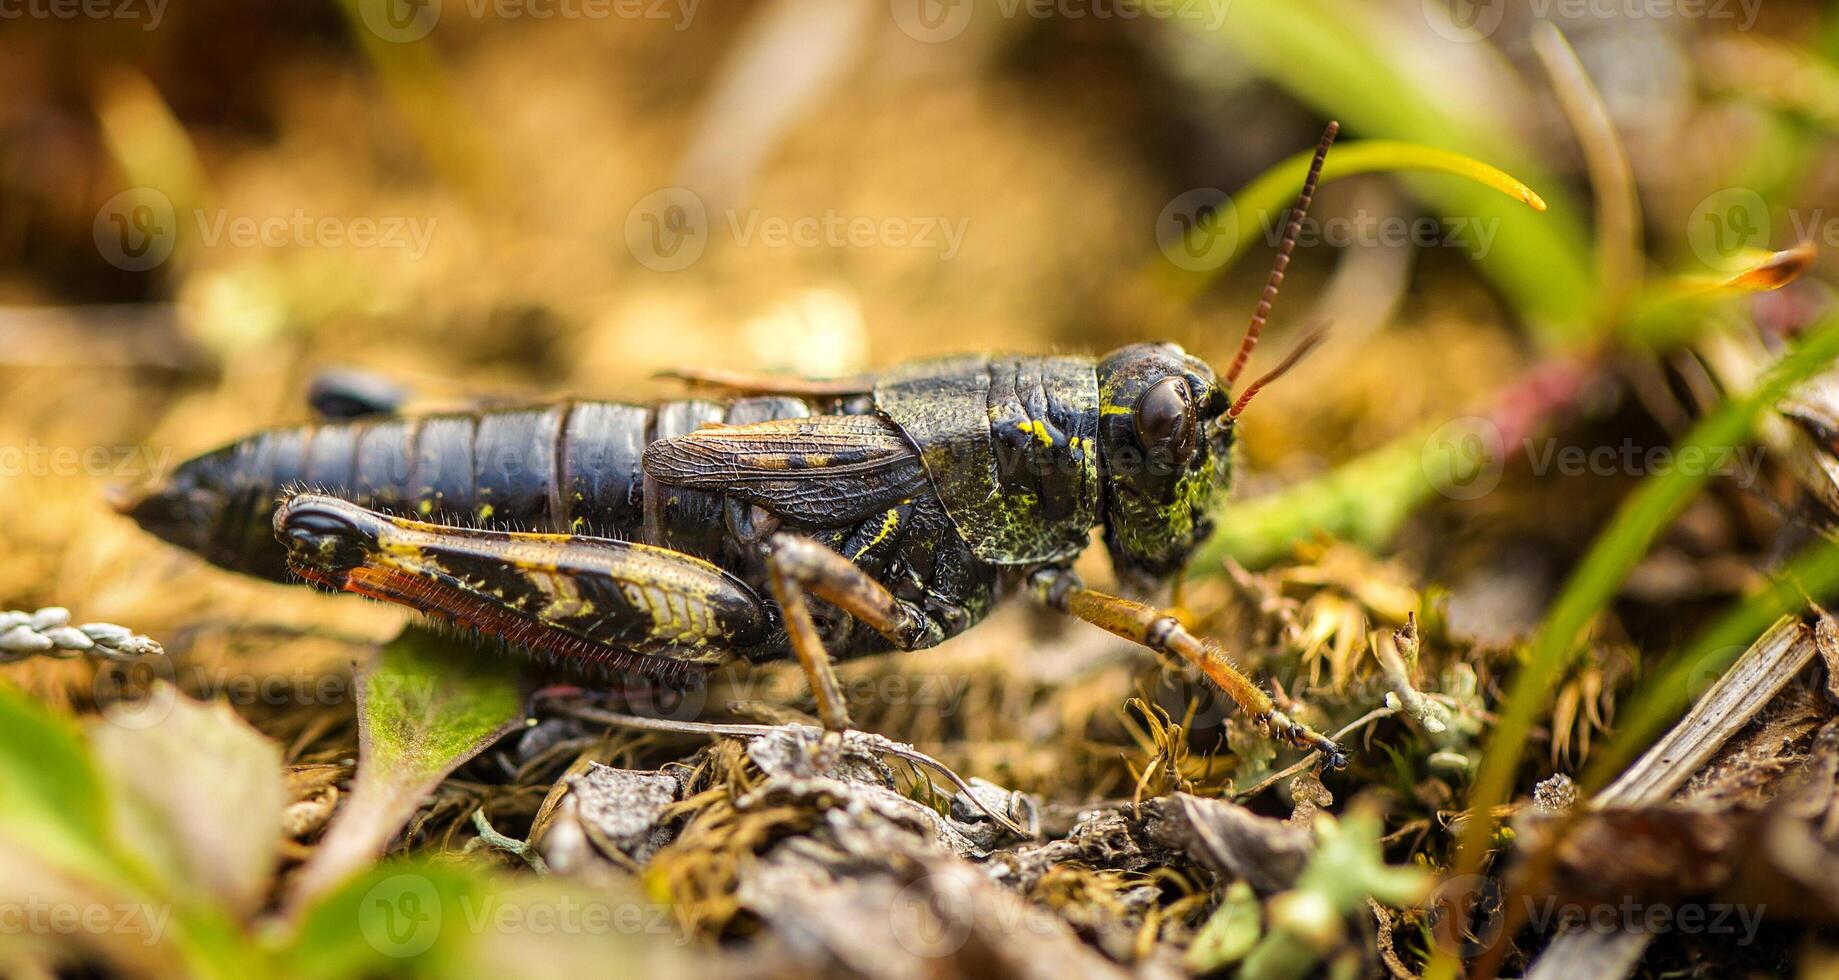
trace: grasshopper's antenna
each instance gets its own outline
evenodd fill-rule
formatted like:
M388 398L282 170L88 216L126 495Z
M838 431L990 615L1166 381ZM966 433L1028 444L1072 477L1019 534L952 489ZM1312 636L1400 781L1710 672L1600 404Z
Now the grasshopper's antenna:
M1291 212L1285 235L1279 247L1273 268L1234 361L1224 377L1224 387L1229 390L1243 371L1259 339L1283 279L1301 229L1301 225L1318 184L1326 155L1338 132L1338 121L1330 121L1322 135L1300 194Z
M1248 385L1226 414L1225 419L1228 424L1234 422L1257 393L1271 382L1280 377L1291 369L1326 338L1327 326L1323 325L1314 329L1274 368Z

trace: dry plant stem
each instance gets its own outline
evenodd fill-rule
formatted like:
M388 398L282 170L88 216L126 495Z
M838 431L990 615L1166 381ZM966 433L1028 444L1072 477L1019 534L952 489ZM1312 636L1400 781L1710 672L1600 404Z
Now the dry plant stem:
M1374 651L1401 708L1431 734L1439 734L1447 730L1441 706L1429 699L1412 685L1409 666L1417 663L1420 642L1414 613L1410 613L1406 626L1393 632L1394 645L1390 647L1382 643L1373 644Z
M387 848L397 829L394 819L399 814L412 811L435 787L429 786L403 787L392 793L353 794L336 819L352 827L375 828L371 833L327 833L312 857L292 883L288 905L296 917L310 907L315 899L346 879L375 864Z
M806 726L780 726L732 723L726 724L677 721L626 715L583 706L567 706L559 708L562 713L582 720L634 729L706 736L713 735L747 738L764 737L788 728L811 730ZM904 743L899 743L875 733L853 730L847 736L861 741L869 748L925 767L945 777L974 805L993 820L1018 835L1031 838L1034 834L988 806L972 791L968 782L938 760Z
M1638 280L1642 258L1640 239L1640 211L1632 171L1602 99L1563 33L1549 22L1540 22L1532 33L1532 45L1548 76L1582 150L1595 198L1600 285L1605 303L1604 316L1613 321L1618 307Z

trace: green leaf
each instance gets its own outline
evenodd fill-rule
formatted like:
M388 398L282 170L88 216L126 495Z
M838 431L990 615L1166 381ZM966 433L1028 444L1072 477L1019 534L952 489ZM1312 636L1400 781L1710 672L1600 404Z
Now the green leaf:
M121 883L125 877L107 842L104 792L98 774L74 724L55 716L8 683L0 680L0 837L8 838L50 866L111 883Z
M338 883L301 916L298 927L279 952L291 975L306 978L399 974L439 975L460 964L455 947L464 930L446 926L465 921L465 903L478 900L484 891L481 875L464 866L413 859L378 865Z
M223 704L205 705L167 688L154 696L171 707L156 723L124 726L100 719L89 725L90 740L98 766L110 785L109 809L115 841L151 867L162 893L195 906L215 906L236 919L253 914L266 893L277 860L285 793L280 750Z
M0 900L60 903L73 909L105 909L120 926L84 937L89 955L102 955L124 972L154 974L180 972L205 978L247 975L256 954L220 908L175 903L161 885L158 856L142 855L112 836L109 819L115 796L73 723L52 714L7 683L0 681ZM144 776L172 778L170 774L150 770Z
M276 956L286 975L310 980L360 976L475 977L530 976L553 977L593 976L642 978L691 975L693 966L681 956L681 940L670 905L646 900L634 890L615 885L589 890L555 879L513 878L466 863L415 858L387 862L343 881L303 914L293 935L277 938Z
M1199 930L1184 956L1184 965L1194 974L1206 974L1242 959L1253 949L1262 933L1262 907L1249 883L1242 880L1235 882L1228 888L1220 906Z
M352 795L296 884L294 903L297 907L373 862L436 786L455 769L521 723L521 703L510 663L457 644L425 629L411 626L381 652L375 664L358 672L359 764Z

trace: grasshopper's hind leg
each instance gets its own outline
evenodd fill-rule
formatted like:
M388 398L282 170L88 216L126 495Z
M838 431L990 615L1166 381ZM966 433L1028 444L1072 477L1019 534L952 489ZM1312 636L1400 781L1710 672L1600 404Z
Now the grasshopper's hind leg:
M836 552L811 539L782 532L769 541L767 560L771 588L782 611L789 643L808 678L821 722L828 731L839 732L851 727L846 704L829 657L806 600L807 593L831 603L883 635L901 651L924 647L942 638L942 628L912 604L900 600L866 572Z
M350 368L329 368L320 371L311 381L307 397L309 406L319 418L330 421L344 421L398 413L409 399L409 392L404 386L382 374Z
M397 603L569 664L631 669L654 676L679 675L716 664L732 652L745 652L772 639L770 616L760 598L745 583L710 563L672 550L621 541L573 535L527 533L445 526L383 514L341 499L301 493L285 500L274 517L275 535L289 548L288 565L299 576L326 587Z
M1332 740L1293 720L1278 709L1270 696L1236 668L1216 645L1192 635L1175 617L1155 606L1085 588L1076 575L1064 569L1049 569L1038 573L1032 583L1036 596L1050 606L1160 653L1173 653L1195 667L1221 688L1248 717L1297 747L1318 750L1327 766L1338 769L1347 765L1346 753Z

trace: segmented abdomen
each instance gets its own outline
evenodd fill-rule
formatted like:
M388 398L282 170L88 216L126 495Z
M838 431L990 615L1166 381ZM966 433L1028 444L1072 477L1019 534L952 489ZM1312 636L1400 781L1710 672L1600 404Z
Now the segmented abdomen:
M442 523L589 534L666 546L720 562L725 539L721 496L648 483L640 467L645 446L713 422L736 424L811 414L811 405L789 397L757 397L728 402L682 400L646 405L593 401L569 401L531 408L308 425L263 431L183 464L168 483L129 509L149 531L231 569L285 581L284 549L274 540L269 521L282 494L311 488L349 499L368 507Z

